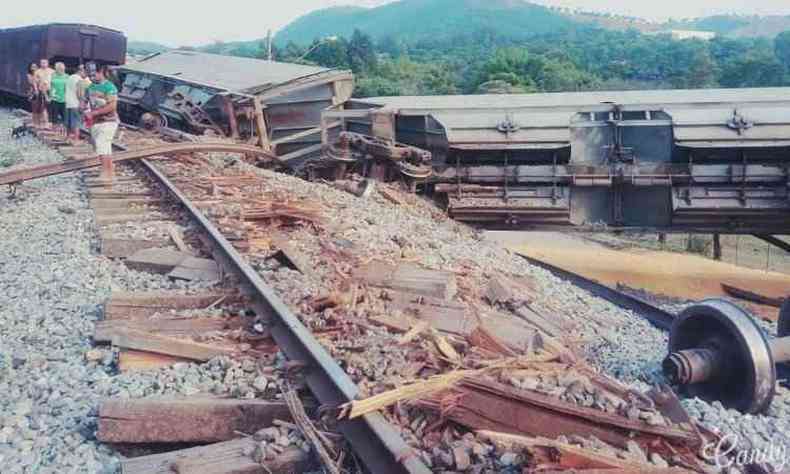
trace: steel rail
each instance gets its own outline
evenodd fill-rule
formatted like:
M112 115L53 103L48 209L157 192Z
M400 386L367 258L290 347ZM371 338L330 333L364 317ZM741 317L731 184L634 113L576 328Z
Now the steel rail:
M112 156L112 161L116 163L141 159L154 156L201 152L226 152L262 156L273 162L280 161L277 157L259 147L250 145L227 143L188 143L157 146L137 150L125 151ZM9 184L14 184L29 180L100 166L102 161L97 157L84 158L20 169L0 174L0 185ZM116 145L116 148L125 149Z
M615 289L591 279L541 260L521 254L517 254L527 261L552 273L559 278L566 280L596 296L603 298L621 308L633 311L646 319L657 328L668 331L677 316L649 303L642 299Z
M143 158L140 163L168 192L176 198L209 237L216 257L224 268L239 276L253 300L253 307L257 314L268 317L269 328L276 343L289 360L304 363L303 371L307 384L322 405L333 407L356 399L359 392L355 384L328 352L220 232L187 197L159 170ZM373 413L357 419L339 422L339 429L369 471L373 473L414 473L427 474L431 472L380 413Z
M624 309L630 310L646 319L656 327L666 331L670 330L677 316L658 307L640 298L615 289L596 281L541 260L521 254L517 254L532 264L542 268L565 280L569 281L573 284ZM783 385L790 383L790 367L786 364L778 364L776 368L778 376Z

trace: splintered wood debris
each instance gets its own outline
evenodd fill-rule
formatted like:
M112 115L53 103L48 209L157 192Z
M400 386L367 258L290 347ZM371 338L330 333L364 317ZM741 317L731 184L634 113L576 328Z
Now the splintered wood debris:
M359 388L359 399L340 407L321 407L337 415L336 423L378 411L398 427L411 448L436 470L524 469L549 471L610 469L625 472L651 472L662 467L702 470L698 452L704 437L678 406L631 390L588 366L578 346L575 316L546 310L539 286L529 276L467 258L441 257L439 242L420 247L407 232L395 232L384 239L370 232L380 219L398 215L427 222L446 221L446 217L390 185L355 187L353 194L316 183L309 184L251 167L242 162L205 157L157 163L203 210L342 366ZM179 298L113 298L107 305L108 320L129 321L99 325L96 338L122 348L121 363L157 366L155 359L204 361L219 355L258 357L276 351L268 337L264 317L227 325L214 313L192 324L181 318L174 306L204 311L224 297L223 307L241 296L209 293ZM311 455L279 446L275 432L262 435L273 439L262 444L249 437L226 441L228 430L242 422L238 410L226 415L214 430L196 430L194 435L222 443L125 461L123 467L141 472L202 472L259 472L262 465L273 473L320 465L326 472L342 472L344 448L316 427L293 389L282 392L293 432L307 443ZM167 274L200 256L177 232L168 235L179 251L143 248L127 257L127 265ZM147 416L112 415L105 409L103 436L135 437L127 431L140 423L158 427L149 434L173 440L165 425L186 424L190 407L167 412L156 424ZM359 216L356 200L377 208L380 216ZM224 408L215 405L200 416L218 416ZM214 274L201 263L188 269ZM149 416L163 409L150 400ZM461 226L448 222L458 234L470 233ZM287 365L268 369L288 371ZM265 430L286 429L281 424Z

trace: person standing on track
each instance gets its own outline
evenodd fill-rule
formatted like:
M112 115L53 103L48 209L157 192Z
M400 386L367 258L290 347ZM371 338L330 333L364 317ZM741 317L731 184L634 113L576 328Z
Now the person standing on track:
M52 75L50 87L50 120L55 127L56 131L66 137L65 119L66 113L66 86L68 79L65 70L65 64L58 61L55 65L55 73Z
M44 100L44 107L42 111L42 124L43 128L49 128L49 117L48 110L50 99L50 86L53 73L54 75L54 70L50 68L48 59L40 59L39 66L35 74L39 90Z
M67 78L65 91L66 123L66 129L67 137L74 145L80 141L80 135L81 115L80 108L84 99L86 74L84 65L80 64L76 72Z
M35 62L30 64L27 75L28 87L28 97L30 101L31 112L32 114L33 127L38 128L44 126L44 111L46 107L46 101L45 96L40 90L37 75L38 66Z
M101 178L108 181L113 180L114 168L111 157L112 149L112 143L119 124L117 109L117 100L118 92L116 87L109 79L109 67L105 65L98 68L95 75L95 81L87 90L90 108L84 115L86 122L91 124L91 135L95 150L101 161L102 165Z

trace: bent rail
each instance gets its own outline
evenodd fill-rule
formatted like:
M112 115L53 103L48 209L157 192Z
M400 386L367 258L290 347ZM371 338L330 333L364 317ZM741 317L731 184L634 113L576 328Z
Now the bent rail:
M273 162L279 162L278 158L272 154L256 146L230 143L191 143L187 144L178 144L159 146L136 150L119 152L111 157L114 163L141 159L156 156L165 156L174 154L200 152L219 152L236 153L259 156ZM16 170L0 174L0 185L21 183L21 182L85 169L100 166L101 162L98 157L80 159Z

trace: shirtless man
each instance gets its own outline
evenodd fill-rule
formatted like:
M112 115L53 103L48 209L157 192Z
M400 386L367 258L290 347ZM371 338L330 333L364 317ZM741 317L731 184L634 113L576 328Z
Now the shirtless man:
M52 75L56 72L49 65L48 59L41 59L39 63L39 68L35 73L35 77L37 80L39 91L41 93L46 97L46 105L44 108L42 116L42 122L45 128L50 128L48 109L50 98L50 91Z

